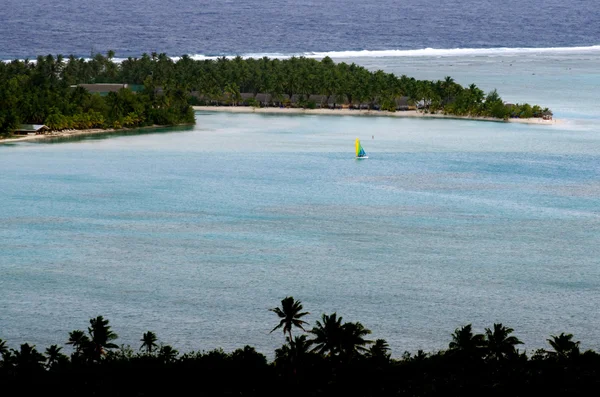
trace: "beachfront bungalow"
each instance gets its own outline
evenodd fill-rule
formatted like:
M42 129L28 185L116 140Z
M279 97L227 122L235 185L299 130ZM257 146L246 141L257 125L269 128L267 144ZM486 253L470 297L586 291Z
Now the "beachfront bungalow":
M301 102L303 101L304 97L303 95L299 94L293 94L290 98L290 103L292 106L296 106Z
M290 104L290 96L287 94L273 94L272 99L272 104L275 106L282 107Z
M92 94L97 93L102 96L106 96L111 92L117 92L121 89L125 88L129 88L129 84L108 84L103 83L99 84L79 84L71 87L81 87L85 89Z
M48 131L49 131L49 127L45 125L27 124L21 124L17 130L13 131L14 136L15 135L39 135L43 134Z
M262 106L265 107L270 105L272 100L272 95L267 93L257 93L254 99Z
M240 104L246 106L250 105L249 104L249 100L253 100L255 97L256 96L252 93L241 93L240 96L241 99Z
M552 120L553 118L553 113L549 110L542 112L542 119L545 120Z
M396 110L398 110L405 111L410 110L409 100L409 96L404 96L400 97L396 97L395 100L395 104Z
M344 107L344 105L348 105L348 99L346 95L330 95L327 100L327 106L331 109L340 109Z
M192 91L190 92L191 100L191 104L194 105L210 105L211 103L211 98L206 95L200 93L200 92L196 91Z
M325 95L310 95L308 99L308 102L314 102L317 107L320 108L325 107L327 103L328 97Z

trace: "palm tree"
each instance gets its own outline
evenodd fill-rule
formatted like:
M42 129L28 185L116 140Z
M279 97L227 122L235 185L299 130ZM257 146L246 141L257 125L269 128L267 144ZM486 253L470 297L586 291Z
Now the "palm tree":
M330 315L322 314L322 322L316 320L316 326L309 332L315 336L310 342L314 347L311 351L316 352L319 354L328 354L329 356L333 356L340 352L340 348L342 335L342 317L337 318L337 312Z
M156 334L150 331L144 333L142 338L143 339L139 340L143 342L140 348L141 351L144 347L146 350L146 354L151 354L154 348L158 347L157 346L156 341L157 343L157 338Z
M284 298L281 302L281 308L277 307L269 310L277 314L277 316L281 319L278 325L269 332L272 332L282 327L284 335L288 332L290 340L292 340L292 335L291 331L292 327L297 327L305 331L302 324L309 324L306 322L300 319L310 312L302 312L303 307L300 301L296 301L292 296Z
M572 341L573 335L571 334L564 334L564 332L557 336L551 334L551 339L547 339L548 342L554 350L553 352L547 352L550 356L554 356L562 360L575 357L580 354L579 347L580 341Z
M516 337L510 335L514 330L511 328L504 326L500 323L493 325L493 331L488 328L485 329L486 345L488 357L497 360L509 357L517 353L515 346L524 343Z
M168 345L164 345L160 347L160 349L158 355L166 364L175 360L178 354L178 351L172 348L172 347Z
M57 364L57 363L66 358L66 356L60 352L63 348L56 345L51 345L50 347L46 349L45 353L47 357L47 364L46 364L48 368L51 368Z
M89 343L89 339L82 330L75 330L69 333L69 338L66 344L72 345L74 350L75 350L74 354L78 355L82 353L84 349Z
M286 338L287 344L285 344L280 348L275 350L275 365L282 366L285 368L288 364L291 368L293 373L296 374L298 368L310 353L309 349L311 344L306 335L295 336L294 340L292 340L288 337Z
M449 76L446 76L442 84L444 93L445 93L446 97L446 104L450 101L450 97L455 91L455 86L456 84L453 78Z
M30 345L27 343L21 345L19 351L13 349L15 363L18 368L28 370L33 370L42 369L42 363L47 360L44 356L35 349L35 345Z
M4 358L5 355L9 354L9 350L7 346L6 347L6 343L4 340L0 339L0 355Z
M386 340L382 339L377 339L371 346L366 353L367 357L373 360L384 362L389 362L391 354L389 353L390 349L389 345Z
M485 338L483 334L473 334L472 329L472 325L468 324L461 328L457 328L452 335L452 340L449 344L449 350L457 353L467 358L472 358L481 357L483 348L485 345Z
M340 345L341 353L348 361L357 355L367 351L368 349L364 346L374 343L370 340L364 338L372 332L368 329L367 329L359 322L354 323L350 322L343 324L342 328Z
M103 316L99 316L90 320L90 327L88 327L88 331L90 338L91 345L93 349L92 354L92 358L99 361L106 352L106 349L118 348L118 345L110 342L118 338L118 335L112 331L109 325L109 320L105 320Z

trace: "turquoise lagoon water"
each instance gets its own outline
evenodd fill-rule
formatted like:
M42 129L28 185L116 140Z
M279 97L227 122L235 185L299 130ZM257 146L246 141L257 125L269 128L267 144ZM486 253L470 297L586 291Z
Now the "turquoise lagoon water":
M585 348L600 348L600 312L596 309L600 296L600 140L594 86L599 81L593 70L597 60L581 61L578 71L559 74L556 62L530 60L528 66L553 76L563 92L546 95L547 87L523 87L527 71L504 74L501 95L551 104L557 115L571 116L569 123L541 126L450 120L424 120L368 117L278 116L197 112L197 126L45 143L28 143L0 146L1 191L0 234L0 336L13 346L26 341L42 346L66 341L69 330L86 328L88 319L99 314L109 317L122 342L137 347L142 333L153 329L162 341L185 351L222 347L228 351L248 343L268 354L283 342L282 334L268 334L276 323L275 315L267 310L289 294L303 301L311 322L335 310L347 320L360 321L389 342L396 357L406 350L446 348L452 330L471 321L478 332L498 321L513 327L529 351L543 346L548 335L571 331ZM485 58L428 60L396 59L361 59L362 64L399 73L404 70L442 79L451 63L463 63L456 80L484 85L502 63ZM370 158L364 162L353 160L354 138L360 137ZM579 108L569 99L577 94L582 100Z

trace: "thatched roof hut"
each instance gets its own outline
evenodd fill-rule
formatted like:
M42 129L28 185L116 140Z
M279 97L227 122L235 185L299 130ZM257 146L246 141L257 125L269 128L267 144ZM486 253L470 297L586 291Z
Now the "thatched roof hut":
M29 124L21 124L17 130L13 131L13 134L18 135L37 135L42 134L47 131L49 131L49 127L45 125Z
M290 103L295 105L302 101L302 100L304 97L303 95L299 94L293 94L290 98Z
M257 93L255 97L255 100L258 102L263 106L268 106L271 102L272 99L272 95L267 93Z
M310 95L308 99L309 102L314 102L317 106L318 107L322 107L326 104L327 104L328 97L325 95L320 95L312 94L314 95Z
M341 108L343 104L344 105L348 104L349 103L348 98L346 95L330 95L327 100L327 104L329 108Z
M409 110L410 106L409 105L409 97L407 96L404 96L400 97L396 97L395 100L395 104L396 110Z
M281 106L285 104L290 102L290 98L288 94L273 94L272 99L272 101L273 105L277 106Z
M100 84L78 84L78 87L82 87L92 94L97 93L103 96L108 95L109 92L117 92L123 88L128 88L128 84L113 84L104 83Z
M242 104L247 106L249 103L248 101L252 99L254 99L255 95L252 93L240 93L241 102Z

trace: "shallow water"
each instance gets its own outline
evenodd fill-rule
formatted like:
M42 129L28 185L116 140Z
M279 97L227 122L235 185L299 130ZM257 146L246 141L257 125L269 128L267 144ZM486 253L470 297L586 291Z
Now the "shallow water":
M288 294L303 301L313 323L321 314L336 311L346 320L359 321L390 342L396 357L406 350L445 348L453 329L471 321L479 332L497 320L513 327L529 351L543 346L548 335L571 331L584 347L600 348L596 302L600 297L600 247L600 138L592 118L581 117L584 127L572 123L550 126L535 126L455 120L424 120L368 117L284 116L198 112L196 127L54 143L29 143L0 147L2 178L0 224L0 336L13 346L26 340L42 346L66 341L68 331L86 327L88 318L101 314L110 319L122 342L136 347L143 331L154 330L162 340L184 351L221 346L227 350L250 344L267 354L283 342L282 335L268 335L277 318L267 310ZM354 138L360 137L370 158L364 162L353 160ZM519 95L520 79L515 74L502 92ZM469 77L483 81L487 69L474 65ZM389 69L404 69L407 64L376 59Z

